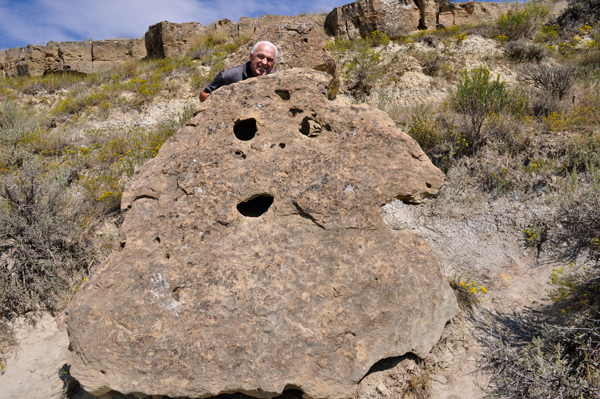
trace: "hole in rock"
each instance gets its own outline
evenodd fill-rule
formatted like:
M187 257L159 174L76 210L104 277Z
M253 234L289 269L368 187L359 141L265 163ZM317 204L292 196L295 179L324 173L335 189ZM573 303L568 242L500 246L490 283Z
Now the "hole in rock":
M289 110L291 116L294 117L298 114L303 113L303 110L295 107L294 107Z
M286 147L285 143L280 143L279 146L280 148L284 149Z
M254 138L257 131L257 126L256 121L253 117L249 119L236 121L234 125L234 133L237 138L242 141L248 141Z
M246 159L246 156L243 151L239 150L236 150L234 154L239 157L243 159Z
M157 243L160 243L161 241L160 237L156 237L155 240Z
M170 254L166 253L164 257L166 258L164 259L168 261L169 259L170 261Z
M432 186L430 183L426 182L426 186L427 188L431 188Z
M308 137L312 138L316 137L320 135L322 131L322 127L318 122L308 116L303 119L299 129L302 134Z
M267 194L263 194L254 197L244 202L238 204L237 207L238 211L244 216L249 217L258 217L265 213L269 209L272 204L274 200L273 196Z
M125 248L126 242L121 242L120 245L121 249Z
M275 92L282 100L286 101L290 100L291 96L289 91L287 90L275 90Z
M307 40L309 39L305 38L302 40L306 43L309 41Z

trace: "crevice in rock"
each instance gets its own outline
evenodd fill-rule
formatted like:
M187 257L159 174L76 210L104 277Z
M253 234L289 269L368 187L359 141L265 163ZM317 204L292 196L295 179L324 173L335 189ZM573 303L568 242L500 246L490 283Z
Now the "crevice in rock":
M323 229L325 229L323 225L319 224L314 218L303 210L297 203L298 202L293 201L293 205L294 205L297 211L300 216L309 220L313 222L314 224Z
M369 370L361 379L358 383L359 384L368 376L371 374L391 369L395 367L399 364L404 361L413 361L418 364L422 361L420 358L414 354L409 352L402 356L396 357L391 357L382 359L373 364Z
M274 197L268 194L260 194L254 196L247 200L238 204L237 209L243 216L250 217L259 217L265 213L270 207L274 201Z
M249 118L251 119L239 120L234 123L234 133L237 138L242 141L248 141L254 138L257 131L257 124L255 118Z
M152 196L147 194L143 194L145 195L141 195L134 198L131 202L133 205L133 202L137 201L141 199L145 199L158 200L158 198Z
M418 205L419 203L420 202L414 199L416 198L412 197L398 196L394 198L401 201L405 204L408 205Z
M414 0L417 7L418 7L420 15L418 30L426 30L427 28L425 22L425 9L424 0Z

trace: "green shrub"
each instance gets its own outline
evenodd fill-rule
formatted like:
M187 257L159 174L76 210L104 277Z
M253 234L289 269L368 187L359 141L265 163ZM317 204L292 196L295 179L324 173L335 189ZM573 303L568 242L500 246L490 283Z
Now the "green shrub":
M537 88L545 91L561 100L570 90L574 83L574 73L572 68L568 66L557 64L539 64L535 65L530 65L523 67L520 71L521 79L527 83L531 84Z
M564 164L564 168L567 170L583 171L595 167L600 169L600 132L595 131L590 134L576 134L570 138L567 144L566 154Z
M78 205L70 198L68 191L70 171L66 169L47 170L40 162L30 162L0 180L0 297L0 318L9 319L33 309L41 309L54 310L62 306L61 301L68 296L73 277L77 272L87 270L90 260L88 256L90 248L85 231L77 221Z
M348 77L346 85L347 90L359 101L364 101L370 95L373 88L380 80L384 72L378 68L381 59L379 53L373 50L366 41L363 41L357 52L354 56L351 62L347 65L345 73Z
M39 130L39 123L36 117L23 111L14 100L9 100L0 103L0 174L12 165L22 165L24 161L30 157L28 150L28 144L25 139L30 134Z
M486 138L483 132L483 127L486 120L490 115L501 113L506 106L508 95L504 82L500 82L500 77L490 81L490 74L488 68L483 68L461 72L456 90L451 94L450 101L455 110L464 116L465 124L465 132L466 136L465 141L472 143L472 148L476 149L485 142Z
M533 115L538 118L546 118L555 115L559 114L562 109L561 103L555 96L549 95L543 91L534 94L531 100L531 111Z
M596 0L572 0L567 7L556 20L557 25L561 27L563 32L573 33L577 33L582 25L586 25L590 26L597 25L600 18L600 1Z
M520 40L515 40L507 43L505 48L509 58L515 61L526 62L531 62L533 61L539 63L545 56L545 51L543 47L537 44L533 43L526 43Z
M451 287L454 291L459 307L463 310L471 310L480 303L483 296L487 295L487 289L483 286L478 285L469 278L465 278L455 275L452 280L449 281Z
M566 399L597 398L600 393L598 386L597 371L588 365L591 372L589 376L579 366L584 365L585 361L573 362L565 356L565 342L561 342L560 335L568 335L561 331L544 331L549 336L552 332L553 337L536 337L525 346L512 346L504 342L501 338L493 340L479 360L480 367L490 372L492 376L489 387L485 390L493 397L544 399ZM579 351L579 356L586 355L583 351ZM580 335L577 331L573 331L575 335ZM600 335L593 337L597 340Z
M416 113L411 120L408 126L407 133L417 141L425 153L429 155L434 155L436 149L443 144L444 138L440 125L434 117L432 117L431 110L423 105Z
M500 15L495 24L498 34L506 37L508 41L524 38L529 38L542 24L549 14L549 9L542 4L530 2L525 5L522 11L509 11Z

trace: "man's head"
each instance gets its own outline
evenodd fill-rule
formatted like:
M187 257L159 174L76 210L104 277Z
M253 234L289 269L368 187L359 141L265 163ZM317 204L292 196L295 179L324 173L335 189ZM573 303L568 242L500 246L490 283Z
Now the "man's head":
M271 42L265 41L257 42L251 51L250 57L251 71L253 76L257 76L269 74L274 65L278 55L277 49Z

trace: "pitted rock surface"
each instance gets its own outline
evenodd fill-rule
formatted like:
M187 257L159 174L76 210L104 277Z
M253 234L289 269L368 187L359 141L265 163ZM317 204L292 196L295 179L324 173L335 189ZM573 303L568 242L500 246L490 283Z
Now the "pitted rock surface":
M71 374L91 393L100 394L109 391L198 398L239 391L257 397L273 397L287 389L301 389L308 398L346 398L352 395L361 379L378 360L410 353L425 356L440 337L444 324L458 312L453 292L441 276L437 260L421 236L407 230L394 231L386 225L377 209L396 198L413 203L437 193L444 179L412 138L396 129L392 120L383 112L364 106L343 106L330 103L324 95L330 76L317 70L295 69L251 79L219 89L197 108L197 115L161 147L158 156L147 163L131 180L123 196L124 221L121 231L125 248L100 265L80 289L68 310Z

